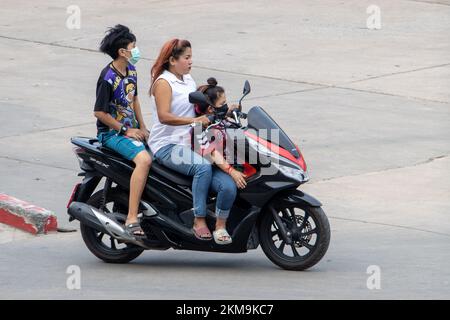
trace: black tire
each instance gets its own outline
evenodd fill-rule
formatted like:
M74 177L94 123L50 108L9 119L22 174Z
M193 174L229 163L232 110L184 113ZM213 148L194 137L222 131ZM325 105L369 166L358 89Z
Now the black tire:
M301 271L312 267L320 261L327 251L329 244L331 235L329 222L323 210L319 207L305 207L298 204L275 208L278 213L283 219L283 223L288 230L292 232L296 226L300 231L294 239L296 240L289 250L292 252L292 257L283 252L287 247L279 232L272 213L268 210L264 212L259 225L259 236L261 246L266 256L275 264L284 269L289 270ZM298 251L300 248L309 250L305 255L300 255ZM280 247L276 247L276 240L273 239L278 236L280 243ZM286 213L289 213L290 219L285 218ZM288 222L295 219L295 223ZM314 237L315 243L311 244ZM303 217L300 212L304 212ZM292 210L295 212L292 216Z
M88 249L98 258L108 263L127 263L138 257L144 250L138 246L131 244L126 244L120 243L115 239L106 234L105 233L102 237L100 232L80 222L80 229L82 237ZM128 210L128 195L121 191L112 188L106 199L106 203L113 203L114 207L114 212L119 212L124 213L124 221ZM96 208L100 208L102 201L102 189L91 196L87 203L88 204ZM110 238L111 247L108 247L103 241L103 237ZM119 245L124 246L124 248L118 248Z

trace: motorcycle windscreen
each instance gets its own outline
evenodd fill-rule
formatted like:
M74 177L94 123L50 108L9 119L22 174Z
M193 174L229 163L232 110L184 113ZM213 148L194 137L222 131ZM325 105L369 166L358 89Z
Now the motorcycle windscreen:
M249 128L257 130L259 132L260 129L267 129L267 140L262 134L260 137L272 143L277 144L281 147L290 152L295 158L299 158L300 156L295 145L288 136L281 128L264 110L264 109L258 106L256 106L251 108L247 115L248 127ZM278 135L270 130L273 129L278 130ZM278 137L278 141L272 141L277 139L277 135Z

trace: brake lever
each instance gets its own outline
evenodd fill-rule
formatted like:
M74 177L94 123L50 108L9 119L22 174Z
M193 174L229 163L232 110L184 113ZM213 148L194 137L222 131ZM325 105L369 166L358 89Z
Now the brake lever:
M238 113L236 109L235 108L232 112L234 117L235 122L238 123L239 123L239 117Z
M210 123L212 123L212 125L215 125L213 122L217 120L215 115L211 114L206 116ZM189 125L192 127L200 126L202 125L201 122L194 122ZM209 126L208 126L206 130L211 126L211 125Z
M205 129L205 133L208 132L209 129L218 125L223 121L219 121L215 123L213 123L210 125Z

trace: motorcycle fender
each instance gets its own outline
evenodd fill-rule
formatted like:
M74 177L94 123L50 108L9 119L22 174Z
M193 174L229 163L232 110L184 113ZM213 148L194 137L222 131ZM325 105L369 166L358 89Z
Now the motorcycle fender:
M276 197L278 202L281 204L298 204L298 203L302 204L306 206L315 207L321 207L322 203L318 200L312 196L305 193L299 190L290 190L292 191L282 193Z
M81 202L85 203L90 197L99 183L102 177L102 176L97 174L88 172L85 176L81 184L78 192L77 193L76 199L73 200L75 201Z

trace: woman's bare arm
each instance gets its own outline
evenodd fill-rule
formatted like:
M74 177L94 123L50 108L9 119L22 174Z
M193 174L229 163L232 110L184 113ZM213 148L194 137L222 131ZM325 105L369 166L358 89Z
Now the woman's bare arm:
M172 93L170 85L165 80L161 79L154 83L152 90L155 98L156 107L159 120L162 124L170 125L174 126L190 124L196 122L205 122L204 119L208 119L204 116L195 118L187 117L181 117L177 116L170 112L171 101Z

